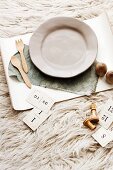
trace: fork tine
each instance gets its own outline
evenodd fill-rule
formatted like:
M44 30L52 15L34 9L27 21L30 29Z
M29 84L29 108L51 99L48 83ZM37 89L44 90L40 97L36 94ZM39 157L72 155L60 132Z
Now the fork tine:
M21 42L19 38L19 43L21 46Z
M23 46L23 42L21 38L20 41Z
M16 41L16 47L18 45L18 41L16 39L15 43Z

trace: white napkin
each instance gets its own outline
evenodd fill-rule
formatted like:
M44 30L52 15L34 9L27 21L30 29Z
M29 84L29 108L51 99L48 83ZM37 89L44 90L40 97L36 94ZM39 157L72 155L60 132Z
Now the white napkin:
M8 76L8 67L11 56L15 54L17 51L15 44L15 40L21 38L25 44L29 45L29 41L32 34L28 34L24 35L20 35L15 37L9 38L1 38L0 41L1 50L3 63L4 65L5 72L8 85L11 99L13 107L16 110L26 110L32 108L32 106L26 102L26 99L29 94L31 90L26 87L26 85L13 79ZM112 34L107 16L106 14L103 14L98 17L85 21L94 31L96 34L98 41L98 53L97 60L101 61L106 63L108 67L108 70L112 69L113 65L113 39ZM85 94L74 94L57 90L49 89L42 87L37 86L33 86L32 89L35 88L46 93L52 97L56 102L64 100L66 100L84 95ZM100 79L99 79L96 90L96 92L113 88L113 86L106 83L104 79L104 78Z

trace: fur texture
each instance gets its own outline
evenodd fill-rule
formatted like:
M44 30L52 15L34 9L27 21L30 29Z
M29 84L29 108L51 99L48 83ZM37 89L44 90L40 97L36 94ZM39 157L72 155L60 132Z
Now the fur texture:
M90 113L90 104L93 100L97 103L98 109L105 103L108 98L113 98L113 90L108 91L99 93L88 97L83 97L55 104L51 110L52 114L34 133L22 122L22 119L28 111L26 112L18 112L13 110L11 104L4 72L2 62L0 57L0 170L52 170L50 169L59 170L113 170L113 141L104 148L100 147L100 145L90 136L93 132L83 126L83 120L85 119L86 115ZM0 37L8 37L16 35L21 34L32 32L46 19L55 16L70 16L82 20L91 18L100 14L105 10L107 10L110 18L111 25L113 25L113 0L31 0L0 0Z

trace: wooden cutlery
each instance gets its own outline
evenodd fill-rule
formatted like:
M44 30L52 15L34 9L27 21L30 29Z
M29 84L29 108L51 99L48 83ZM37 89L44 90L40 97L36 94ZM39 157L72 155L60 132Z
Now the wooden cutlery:
M21 40L16 40L16 47L20 54L21 58L22 66L25 73L28 73L28 68L25 57L23 52L24 48L24 44L22 40L20 39Z
M26 85L30 88L31 88L31 83L26 73L24 72L22 67L21 64L20 60L15 56L13 56L12 55L11 60L12 65L18 69Z

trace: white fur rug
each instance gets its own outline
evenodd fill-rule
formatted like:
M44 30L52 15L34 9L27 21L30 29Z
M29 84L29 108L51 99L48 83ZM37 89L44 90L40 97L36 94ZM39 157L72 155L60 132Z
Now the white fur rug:
M52 170L50 169L58 170L70 170L68 169L77 170L113 170L113 141L104 148L100 147L100 146L91 136L92 132L88 129L83 126L83 121L86 115L91 112L89 108L92 101L96 102L99 108L107 99L113 96L113 90L97 94L90 97L83 97L68 101L59 103L55 105L52 109L52 114L40 127L37 131L33 133L22 121L22 119L26 113L14 111L11 106L10 99L4 73L3 66L1 59L0 60L0 170ZM107 10L110 18L111 23L113 26L113 0L52 0L0 0L0 37L7 37L30 32L33 32L38 26L42 22L48 18L55 16L63 16L61 15L69 16L83 20L96 16L103 12L103 10Z

